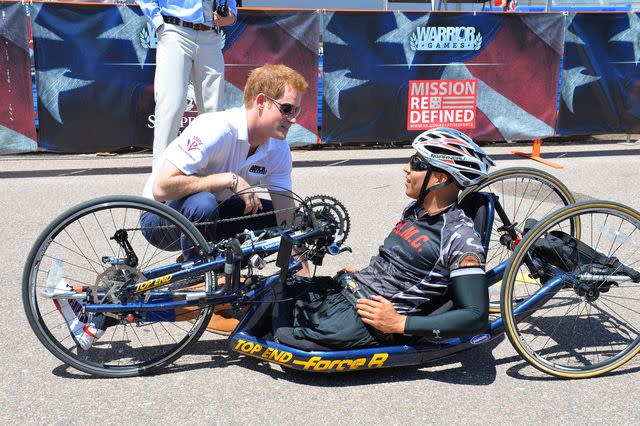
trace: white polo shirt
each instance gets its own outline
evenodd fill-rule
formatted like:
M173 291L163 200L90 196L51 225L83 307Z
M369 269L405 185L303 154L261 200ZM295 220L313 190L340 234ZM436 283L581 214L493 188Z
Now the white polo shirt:
M291 190L292 186L291 176L292 168L291 153L287 141L270 138L267 143L258 147L254 154L247 158L249 148L247 122L247 112L244 106L218 112L201 114L193 120L183 133L168 146L160 157L157 164L161 165L166 159L186 175L207 175L216 173L233 172L242 177L251 185L258 185L275 190L284 189ZM144 197L153 199L152 190L159 166L152 173L145 186L143 193ZM216 197L221 201L233 195L229 188L215 193ZM270 184L280 188L269 188Z

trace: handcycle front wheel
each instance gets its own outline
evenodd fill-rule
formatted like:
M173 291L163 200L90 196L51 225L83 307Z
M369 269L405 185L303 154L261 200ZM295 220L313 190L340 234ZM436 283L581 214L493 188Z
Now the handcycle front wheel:
M122 302L115 296L122 285L146 281L145 272L174 266L182 249L192 247L194 252L200 255L207 253L208 244L196 227L176 211L162 204L141 197L121 196L109 196L85 202L64 212L49 225L37 239L28 256L23 275L23 305L30 325L38 338L49 351L63 362L86 373L106 377L126 377L150 373L172 362L196 342L206 328L213 311L211 306L158 311L107 312L102 319L107 326L103 335L88 348L84 350L73 336L61 312L61 306L78 308L89 302L106 305ZM200 277L190 281L183 280L163 289L165 301L171 302L175 293L199 292L212 289L212 276L205 274L204 285L197 283ZM162 242L152 245L145 236L151 229L142 227L140 219L143 213L157 215L162 221ZM53 292L52 288L67 288L76 293L91 295L83 300L69 298ZM131 301L145 303L149 301L149 292L136 294ZM135 253L138 262L123 263L127 256L127 251ZM85 312L81 317L86 322L96 319ZM128 243L130 250L124 249Z
M575 203L575 199L570 191L562 182L552 175L544 171L526 167L515 167L498 170L492 173L484 180L461 193L459 200L461 202L472 193L481 191L491 193L496 197L508 220L504 220L497 213L494 217L486 261L486 269L489 270L508 260L518 242L517 238L524 235L524 226L527 219L540 220L552 212L562 207ZM490 312L496 313L500 312L500 284L495 284L490 289ZM575 220L571 224L571 234L579 237L580 227L579 221ZM508 233L507 226L513 226L516 239Z
M612 202L594 201L567 206L548 216L527 233L514 252L503 278L501 305L505 331L512 345L521 356L538 370L560 378L586 378L598 376L618 368L640 352L640 241L640 213L626 206ZM579 243L568 237L571 225L578 218L582 228Z

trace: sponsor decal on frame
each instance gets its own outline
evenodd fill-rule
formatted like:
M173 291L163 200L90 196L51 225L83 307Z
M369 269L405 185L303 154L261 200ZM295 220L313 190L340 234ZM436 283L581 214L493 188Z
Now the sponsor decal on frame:
M296 358L292 353L242 339L238 339L234 347L234 351L246 354L261 359L286 365L304 370L315 371L342 371L383 367L388 358L389 353L378 353L374 354L370 357L366 357L350 359L324 359L319 356L313 356L309 358Z

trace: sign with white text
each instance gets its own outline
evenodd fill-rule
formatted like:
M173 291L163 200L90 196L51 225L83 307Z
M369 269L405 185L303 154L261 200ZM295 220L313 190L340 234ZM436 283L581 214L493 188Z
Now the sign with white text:
M474 129L476 124L477 88L477 80L409 80L408 102L407 131L424 130L439 127L446 127L458 129Z

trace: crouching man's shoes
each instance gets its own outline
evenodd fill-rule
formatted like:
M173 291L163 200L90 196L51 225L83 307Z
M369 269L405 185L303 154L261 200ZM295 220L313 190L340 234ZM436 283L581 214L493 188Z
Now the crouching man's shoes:
M226 336L230 335L238 325L239 321L236 317L236 315L233 311L229 309L230 310L221 310L214 313L211 318L207 327L207 331Z

